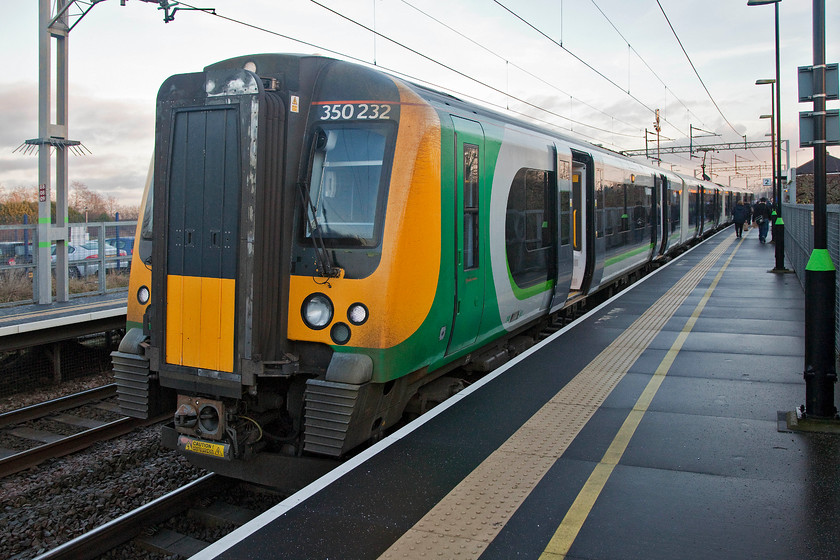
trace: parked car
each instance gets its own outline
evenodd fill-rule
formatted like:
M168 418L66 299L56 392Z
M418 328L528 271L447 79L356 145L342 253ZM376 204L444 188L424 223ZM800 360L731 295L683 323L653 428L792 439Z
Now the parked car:
M127 255L132 255L133 253L134 237L123 236L119 237L107 238L106 237L105 242L115 247L120 250L124 250Z
M77 278L98 274L99 270L100 261L99 254L99 245L98 241L90 241L79 245L73 244L67 244L68 258L68 264L69 276ZM105 257L127 256L125 251L119 251L115 246L105 243ZM106 270L118 268L118 260L108 260L106 263ZM52 262L56 263L56 246L52 245Z
M33 263L33 249L31 243L27 244L20 242L2 242L0 245L0 264L17 265Z

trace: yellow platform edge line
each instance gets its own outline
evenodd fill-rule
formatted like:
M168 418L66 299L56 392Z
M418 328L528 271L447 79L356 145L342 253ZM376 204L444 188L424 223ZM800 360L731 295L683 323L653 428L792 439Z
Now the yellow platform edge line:
M617 371L609 366L614 360L609 355L616 351L637 353L636 359L654 338L633 333L618 337L515 433L454 488L416 524L398 539L378 558L382 559L411 557L421 550L426 554L450 555L456 546L459 558L478 558L549 469L627 371ZM626 330L644 330L662 301L671 301L671 307L666 319L657 323L656 332L660 330L720 259L734 240L734 236L725 240L688 271L640 317ZM554 441L547 456L532 449L523 451L519 442L526 439L535 432L543 434L543 439L562 440L567 442ZM551 418L558 413L571 416L560 423L570 434L553 433L547 424L559 424ZM582 389L591 393L582 400L566 401L563 395L571 391L577 394ZM493 490L507 486L513 488L506 497ZM471 493L477 491L484 497L469 505ZM533 460L523 464L520 457L526 452ZM524 478L524 469L536 471ZM597 378L596 388L592 388L593 378ZM621 341L633 338L634 344ZM609 475L600 468L600 476ZM527 469L533 463L542 463ZM668 364L673 363L675 353ZM601 387L605 382L609 387Z
M541 556L541 560L555 560L565 558L616 466L625 452L643 417L679 353L725 271L733 259L738 250L737 246L715 277L675 341L663 359L605 453L601 461L595 468L575 500Z

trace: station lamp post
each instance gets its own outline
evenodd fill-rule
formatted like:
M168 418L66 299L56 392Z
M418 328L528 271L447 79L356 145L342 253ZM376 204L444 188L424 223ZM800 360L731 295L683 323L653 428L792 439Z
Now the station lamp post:
M769 135L771 142L771 156L775 156L775 150L774 146L773 141L775 134L773 123L773 115L766 115L766 114L759 117L761 119L770 119L771 125L771 131ZM775 159L771 159L771 176L775 178L776 172ZM775 179L771 179L771 196L775 196Z
M800 80L800 101L813 101L814 110L810 115L813 126L813 134L801 140L800 146L813 146L814 160L813 248L805 272L805 366L806 400L803 410L808 417L822 421L836 419L837 413L834 402L834 386L837 380L835 346L836 269L828 249L828 230L826 208L826 154L828 142L834 145L840 142L830 139L827 121L826 99L838 99L837 76L833 77L832 84L828 84L825 57L825 0L813 0L813 66L799 70L810 70L811 82ZM800 113L800 131L808 120L808 113Z
M760 86L759 82L764 83L775 83L775 129L778 131L776 135L775 159L774 165L779 177L774 172L774 195L777 205L777 213L780 218L782 214L781 202L782 198L781 179L781 120L780 97L780 66L779 33L779 2L782 0L748 0L746 5L751 6L770 4L774 4L775 14L775 72L776 76L774 81L760 80L755 83Z
M780 170L776 165L776 145L775 140L776 136L775 117L775 92L771 86L771 115L761 115L760 119L770 119L771 127L771 164L772 172L771 189L772 197L776 199L778 205L777 190L777 171L780 176ZM755 82L756 85L769 85L773 86L777 81L774 79L760 79Z

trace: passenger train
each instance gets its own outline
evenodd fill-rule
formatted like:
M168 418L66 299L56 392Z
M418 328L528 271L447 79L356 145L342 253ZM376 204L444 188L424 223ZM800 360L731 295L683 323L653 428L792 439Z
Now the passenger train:
M157 98L155 155L134 246L127 333L113 359L121 405L128 414L144 418L174 408L173 421L163 428L162 442L211 471L272 485L298 471L331 466L411 413L417 414L458 389L453 369L490 370L528 346L556 317L595 293L607 291L727 223L739 194L715 184L638 163L620 155L370 68L320 56L262 54L231 59L164 81Z

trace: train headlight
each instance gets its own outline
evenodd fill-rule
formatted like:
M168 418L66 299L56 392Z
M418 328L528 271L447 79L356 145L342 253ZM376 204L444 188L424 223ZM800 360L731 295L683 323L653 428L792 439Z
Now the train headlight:
M330 299L325 295L321 293L316 293L310 295L304 300L301 311L304 322L310 329L319 330L324 328L331 322L333 315L333 305Z
M333 342L339 345L344 345L349 341L351 334L350 327L344 323L340 322L335 324L332 328L330 332L331 338Z
M368 318L368 309L363 303L354 303L348 308L347 317L350 323L357 326L365 323Z
M137 300L141 305L145 305L149 301L150 297L150 292L149 288L145 286L141 286L138 290L137 295Z

